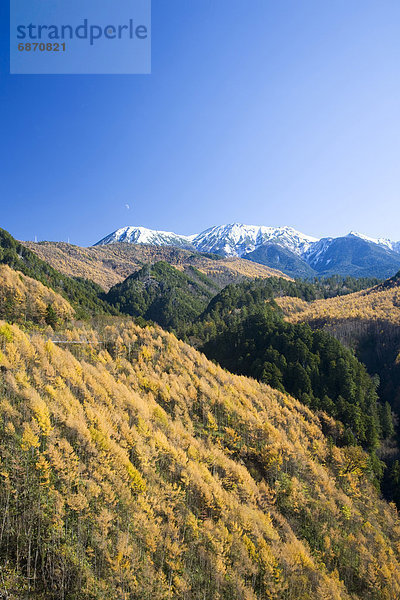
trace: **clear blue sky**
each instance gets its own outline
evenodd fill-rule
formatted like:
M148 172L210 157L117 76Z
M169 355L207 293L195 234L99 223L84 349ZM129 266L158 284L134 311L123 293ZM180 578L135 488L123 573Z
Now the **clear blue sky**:
M353 228L373 236L387 236L400 241L400 1L392 0L153 0L153 67L151 76L9 76L7 0L2 1L0 11L1 34L0 43L0 181L1 225L19 239L69 240L87 246L119 227L131 224L191 234L213 225L231 222L270 225L289 225L314 236L341 235Z

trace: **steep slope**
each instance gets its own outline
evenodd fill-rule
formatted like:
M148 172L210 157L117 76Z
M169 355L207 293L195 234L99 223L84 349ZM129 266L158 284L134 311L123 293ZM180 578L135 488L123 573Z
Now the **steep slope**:
M213 360L234 373L254 377L282 391L286 391L315 410L322 409L343 423L346 430L340 441L344 444L360 444L369 449L373 456L379 444L379 438L393 435L393 427L386 428L385 422L391 423L390 409L378 402L377 388L378 382L369 376L364 366L356 359L351 351L325 332L313 331L308 325L285 323L275 303L283 293L294 295L294 302L305 302L299 296L308 297L313 287L309 284L270 279L265 282L250 282L226 287L212 300L206 310L193 325L183 332L187 338Z
M379 393L382 399L388 401L397 413L400 412L400 277L399 274L386 282L370 289L358 292L347 296L315 301L310 303L297 299L285 297L276 300L283 310L287 320L292 323L307 322L315 329L322 328L346 345L355 349L359 358L366 364L370 373L379 375L380 381Z
M269 242L275 242L288 249L298 255L304 254L317 239L303 234L290 227L278 227L250 226L236 223L222 226L213 227L198 235L193 237L193 244L199 251L212 252L226 256L241 256L251 253L260 246Z
M91 281L69 277L56 270L11 236L7 231L0 229L0 264L6 264L11 268L39 281L44 285L59 293L71 303L76 311L77 316L84 317L95 314L115 314L115 310L100 299L101 289Z
M226 285L249 278L264 278L274 276L288 277L279 271L237 258L226 258L165 246L161 247L142 244L133 244L119 243L88 248L83 248L60 242L44 242L40 243L24 242L23 244L43 260L66 275L90 279L99 285L106 291L148 263L164 261L183 271L191 267L198 269L217 284L220 289Z
M307 263L321 276L328 276L333 274L348 275L356 277L372 277L385 278L390 277L400 269L400 254L366 239L362 239L353 235L334 239L323 239L313 245L304 257Z
M353 320L386 323L400 327L400 278L398 274L386 282L369 289L344 296L317 300L309 303L297 298L284 297L275 299L284 311L288 321L294 323L306 321L320 327L330 323Z
M319 419L298 402L255 381L231 375L206 360L201 354L159 329L141 329L128 322L101 327L97 332L87 327L64 332L64 340L81 341L82 345L57 346L38 335L28 336L14 326L1 325L2 399L0 403L0 503L2 526L0 534L1 594L38 600L121 600L201 600L205 598L224 600L284 599L289 600L393 600L400 595L400 524L394 509L379 499L370 482L367 456L357 448L338 449L323 436ZM324 418L324 429L334 432L335 424Z
M278 244L268 243L261 246L249 253L243 255L243 258L273 268L279 269L288 275L295 278L310 279L318 275L305 261L294 252Z
M49 324L53 326L57 324L61 325L74 316L74 311L71 306L64 298L36 280L14 271L7 265L0 265L0 319L4 319L11 322L20 322L26 324L32 323L39 325Z
M158 262L153 265L147 265L110 290L105 299L123 313L133 316L155 321L164 328L172 329L193 322L206 307L211 299L219 290L218 286L199 271L191 267L185 274L165 262Z
M387 248L396 252L400 253L400 242L396 242L391 240L387 238L373 238L364 234L355 231L351 231L348 236L352 236L357 237L367 241L372 242L384 248Z

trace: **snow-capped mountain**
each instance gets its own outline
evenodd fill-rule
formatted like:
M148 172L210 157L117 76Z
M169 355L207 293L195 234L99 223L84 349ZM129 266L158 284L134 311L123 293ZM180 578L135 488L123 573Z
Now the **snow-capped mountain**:
M352 231L348 235L348 237L356 237L364 240L370 242L374 243L382 247L387 248L393 251L400 253L400 242L395 242L389 239L385 238L374 238L370 237L358 232Z
M315 268L321 260L323 260L331 245L335 238L323 238L313 244L308 248L307 252L304 253L303 257L307 264L313 268Z
M157 246L174 246L184 248L193 248L191 237L176 234L172 232L157 231L141 227L128 226L117 230L99 241L96 245L106 245L121 242L136 244L147 244Z
M383 238L376 239L354 231L343 237L318 239L301 233L290 227L278 227L252 226L235 223L213 227L199 234L191 235L179 235L172 232L156 231L140 227L123 227L99 241L96 245L104 245L122 242L134 244L147 244L155 246L172 246L216 254L228 257L240 257L278 269L294 277L328 276L333 274L383 278L393 276L400 268L400 243Z
M121 242L136 244L164 245L195 248L201 252L210 252L227 256L241 256L249 253L266 243L273 242L281 245L300 256L304 254L318 239L303 234L290 227L280 227L250 226L237 223L213 227L199 234L187 236L175 234L171 232L157 231L144 228L131 226L122 228L105 237L94 245L104 245Z
M251 226L240 224L230 224L210 228L193 238L193 243L197 250L203 252L211 252L228 256L242 256L252 252L261 246L270 242L274 242L287 248L299 256L303 255L317 239L303 234L290 227L279 227Z
M352 232L346 236L337 238L325 238L320 240L310 248L303 258L318 276L327 276L336 274L343 275L349 275L357 277L374 277L384 279L396 274L400 268L400 253L393 249L398 245L388 240L376 240L362 234Z

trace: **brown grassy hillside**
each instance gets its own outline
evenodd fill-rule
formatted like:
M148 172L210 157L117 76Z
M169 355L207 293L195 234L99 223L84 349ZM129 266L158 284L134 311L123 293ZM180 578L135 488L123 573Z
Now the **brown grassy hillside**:
M82 344L55 344L38 334L26 335L15 326L0 324L1 369L0 420L0 531L1 591L14 590L6 597L81 600L266 600L394 600L400 596L400 524L395 510L379 499L370 482L367 456L358 448L338 449L323 436L319 419L295 400L253 380L228 374L190 347L158 328L138 328L129 320L108 319L92 327L79 325L63 333L63 340ZM325 426L334 433L335 425L326 418Z
M132 273L139 270L144 264L165 261L181 270L191 266L196 268L214 280L221 288L229 284L247 278L264 278L274 276L282 277L289 280L289 277L276 270L240 258L227 258L213 259L195 252L168 247L157 247L145 245L117 244L87 248L83 248L60 242L45 242L41 243L23 242L25 246L34 252L42 259L61 272L70 276L78 276L93 280L107 291L114 285L122 281Z

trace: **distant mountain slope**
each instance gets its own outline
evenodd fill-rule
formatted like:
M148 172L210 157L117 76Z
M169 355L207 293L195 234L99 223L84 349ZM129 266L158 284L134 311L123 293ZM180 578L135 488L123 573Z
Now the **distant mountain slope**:
M290 227L276 227L254 226L235 223L213 227L197 235L181 236L171 233L150 230L139 227L129 227L118 230L100 241L99 245L107 245L120 242L140 244L144 243L160 246L192 247L201 252L211 252L225 257L230 256L242 257L272 268L278 268L290 276L297 277L329 276L335 274L346 276L384 278L393 275L400 267L400 243L383 238L375 239L353 231L346 237L317 239L301 233Z
M364 234L355 231L351 231L347 237L354 237L362 239L371 242L380 246L384 248L387 248L396 252L400 253L400 242L396 242L391 240L387 238L373 238Z
M87 248L83 248L60 242L43 242L39 243L23 242L24 245L55 268L70 276L84 277L95 282L107 291L114 285L123 281L128 276L142 268L144 264L165 261L182 271L190 267L196 268L210 278L221 288L231 283L240 281L244 279L263 278L274 276L288 277L279 271L235 257L227 258L165 246L154 246L142 244L135 244L119 243Z
M316 243L307 253L305 258L310 267L316 271L319 276L328 276L334 274L364 277L374 276L380 278L390 277L400 269L400 254L373 242L350 235L346 237L331 239L323 239Z
M317 239L303 234L290 227L277 227L251 226L240 224L231 224L211 228L196 236L192 239L194 246L200 251L211 252L225 256L242 256L251 252L268 242L275 242L288 249L298 255L304 254Z
M143 227L134 227L131 226L122 228L107 236L94 245L105 245L113 243L148 244L159 246L171 246L192 249L194 249L189 236L184 236L178 235L172 232L158 231L151 230Z
M133 316L155 321L164 328L172 329L193 322L206 307L213 296L219 291L219 287L211 280L195 268L189 267L186 272L182 272L165 262L158 262L153 265L147 265L137 272L131 275L123 282L111 288L105 297L107 301L123 313Z
M258 247L252 252L243 255L243 258L270 267L279 269L291 277L309 279L316 276L317 272L313 269L296 253L278 244L268 243Z
M131 322L116 322L93 330L87 326L64 331L65 341L87 340L84 347L56 345L39 335L28 336L15 326L0 324L2 387L0 431L1 593L5 598L39 600L118 600L122 598L158 600L266 600L394 600L400 595L400 523L395 510L379 498L372 484L368 457L358 447L338 448L331 442L338 426L322 413L319 418L294 399L246 377L236 377L213 364L198 352L158 328L139 328Z

